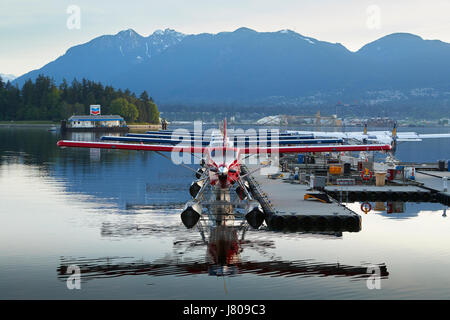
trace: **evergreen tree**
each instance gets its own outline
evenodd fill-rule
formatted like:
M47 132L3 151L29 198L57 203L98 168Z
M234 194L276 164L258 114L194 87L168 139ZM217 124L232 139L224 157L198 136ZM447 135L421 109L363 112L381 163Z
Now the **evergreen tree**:
M80 115L89 113L89 104L101 104L103 114L120 114L128 121L159 123L159 111L151 98L146 91L142 92L138 98L129 90L116 90L112 87L84 79L80 81L74 78L70 85L64 79L58 87L51 78L41 75L35 81L27 80L20 89L9 82L5 83L0 77L0 120L51 120L56 121L67 118L74 114Z
M155 103L151 102L150 105L150 123L155 124L159 124L160 122L160 112L159 112Z

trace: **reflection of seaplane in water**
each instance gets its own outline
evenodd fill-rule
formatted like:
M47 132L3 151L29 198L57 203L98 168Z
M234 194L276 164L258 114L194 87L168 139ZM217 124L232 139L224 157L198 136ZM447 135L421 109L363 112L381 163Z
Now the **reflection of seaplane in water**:
M162 152L171 152L174 161L174 154L202 154L201 168L196 173L197 180L192 183L190 190L193 200L187 203L181 215L183 223L189 228L194 226L201 217L203 196L208 187L213 190L214 201L230 202L230 189L235 187L241 201L241 205L245 210L244 216L251 226L257 228L264 222L264 214L258 202L253 199L246 183L245 177L252 172L242 173L241 163L243 155L269 155L273 157L279 154L290 153L365 151L387 151L391 149L390 144L359 144L353 145L343 144L341 139L315 139L311 136L305 135L273 132L269 135L261 136L245 134L235 134L230 138L227 133L226 121L225 119L222 130L213 131L209 138L199 140L199 136L194 134L178 135L174 132L163 131L144 134L130 134L124 137L103 137L102 140L114 140L132 142L136 143L110 142L88 142L60 140L57 144L61 147L73 147L128 150L134 150Z
M145 275L152 276L182 276L189 275L230 276L244 274L251 274L270 277L348 277L353 280L366 279L371 276L370 268L376 265L379 269L379 275L383 280L390 275L384 263L378 264L347 265L337 262L321 262L310 259L286 260L276 256L275 240L284 237L290 238L287 234L282 235L270 233L256 234L248 229L248 225L235 220L233 216L226 217L222 216L219 222L203 218L197 226L201 236L201 241L196 238L192 238L192 233L186 230L171 228L166 224L160 226L153 224L136 226L124 226L122 222L115 225L107 224L102 227L102 237L125 237L138 234L148 236L156 234L152 231L148 234L140 232L146 228L162 230L156 237L176 236L173 242L174 250L174 257L169 256L151 261L126 257L109 257L96 259L63 257L57 270L59 279L64 281L71 275L68 268L72 265L77 265L80 269L81 275L84 280L100 279L110 277ZM324 232L319 234L295 235L299 237L318 238L322 241L336 238L337 234ZM242 255L244 250L253 252L249 255ZM130 234L130 228L135 232ZM182 253L183 259L179 258Z

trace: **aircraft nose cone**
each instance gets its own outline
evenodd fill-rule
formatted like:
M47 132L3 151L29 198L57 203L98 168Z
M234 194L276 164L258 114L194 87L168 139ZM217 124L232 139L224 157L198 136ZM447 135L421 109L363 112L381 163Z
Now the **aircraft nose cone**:
M219 179L226 179L228 175L228 171L227 167L223 166L222 166L220 167L219 167L218 171Z
M228 174L228 170L227 167L223 166L220 166L218 170L218 172L219 174L224 175Z

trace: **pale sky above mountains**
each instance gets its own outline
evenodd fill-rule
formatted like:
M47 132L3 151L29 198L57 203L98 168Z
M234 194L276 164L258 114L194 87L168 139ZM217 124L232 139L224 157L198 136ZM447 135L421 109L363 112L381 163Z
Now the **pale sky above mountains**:
M0 5L0 72L17 76L40 67L62 55L72 46L89 41L93 38L105 34L114 34L121 30L132 28L140 34L146 36L158 29L171 28L187 34L208 33L217 33L223 31L232 31L243 26L259 31L278 31L284 29L290 29L303 35L325 41L341 43L350 50L355 51L367 43L394 32L407 32L419 35L425 39L438 39L450 43L450 0L399 0L395 1L383 0L342 0L338 1L324 0L317 1L295 0L187 0L132 0L128 1L84 0L42 0L38 1L22 0L1 0Z

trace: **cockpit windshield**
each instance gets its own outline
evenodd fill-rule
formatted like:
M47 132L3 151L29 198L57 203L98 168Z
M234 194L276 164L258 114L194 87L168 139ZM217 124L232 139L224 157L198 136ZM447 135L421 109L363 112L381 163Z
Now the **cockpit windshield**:
M228 148L213 148L210 153L210 156L213 161L217 164L223 164L221 163L228 165L232 163L233 161L237 159L238 155L238 153L236 149Z

